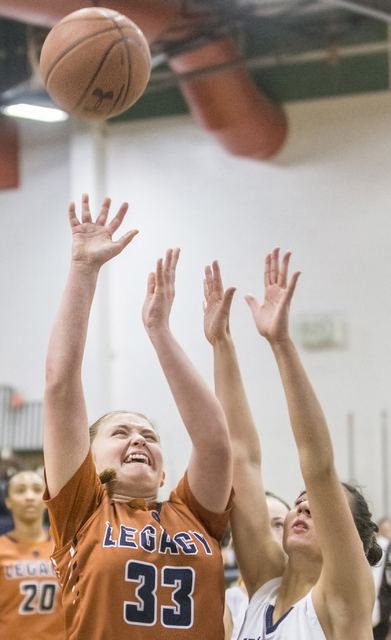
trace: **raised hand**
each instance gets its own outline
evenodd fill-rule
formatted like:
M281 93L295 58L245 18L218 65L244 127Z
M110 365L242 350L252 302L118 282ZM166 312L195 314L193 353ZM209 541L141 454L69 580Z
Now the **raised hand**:
M277 246L272 253L267 255L265 262L265 271L264 275L265 293L264 303L261 306L253 295L246 295L245 298L252 312L255 323L259 333L263 336L270 342L279 342L289 338L289 313L290 303L301 271L294 272L289 283L287 284L288 270L291 252L286 252L279 266L279 249Z
M205 336L212 345L217 341L225 338L230 335L229 322L229 317L232 301L236 288L232 287L228 288L226 292L224 292L219 265L217 261L213 261L212 267L208 266L205 268L204 291L205 300L204 303L204 328Z
M114 242L112 239L113 234L120 226L124 218L128 208L128 203L123 203L118 212L108 225L106 224L110 208L111 201L110 198L105 198L98 216L95 223L92 219L89 206L89 198L87 194L83 194L82 199L81 223L76 215L75 203L71 202L69 206L69 219L73 237L72 248L72 258L73 262L89 264L99 267L120 253L131 241L138 232L137 230L133 230L126 233L118 240Z
M168 329L169 325L169 317L172 305L175 295L175 279L176 267L179 257L180 249L167 249L165 260L159 258L157 262L156 271L149 274L147 288L147 293L142 312L142 316L145 328L149 332L163 328Z

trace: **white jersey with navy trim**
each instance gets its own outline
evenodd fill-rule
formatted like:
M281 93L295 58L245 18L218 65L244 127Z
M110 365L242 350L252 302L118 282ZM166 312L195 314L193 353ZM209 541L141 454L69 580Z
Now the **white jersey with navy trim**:
M297 603L273 625L272 617L281 581L281 577L266 582L253 596L248 607L243 625L239 634L238 640L327 640L325 636L313 606L311 591Z

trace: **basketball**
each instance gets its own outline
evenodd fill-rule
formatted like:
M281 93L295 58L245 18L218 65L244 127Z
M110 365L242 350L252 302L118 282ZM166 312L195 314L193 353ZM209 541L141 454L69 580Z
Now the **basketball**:
M42 48L40 60L40 69L47 91L54 102L68 112L80 117L94 119L106 119L117 115L125 111L135 103L145 90L150 76L151 61L148 43L142 32L130 19L116 11L102 8L87 8L73 12L61 20L48 34Z

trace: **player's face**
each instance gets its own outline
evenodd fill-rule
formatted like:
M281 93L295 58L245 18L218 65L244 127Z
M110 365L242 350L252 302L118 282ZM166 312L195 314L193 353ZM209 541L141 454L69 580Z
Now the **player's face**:
M379 535L380 535L386 538L390 541L391 541L391 521L389 520L384 520L379 526Z
M321 560L322 556L318 540L311 515L310 507L306 493L304 493L297 498L293 507L286 516L284 524L283 541L283 548L289 556L296 551L305 551L306 557L315 560Z
M43 514L45 510L45 506L42 498L44 487L42 478L36 473L32 471L26 471L16 474L10 481L8 495L6 499L6 506L12 513L14 520L18 520L27 523L32 523L38 520L42 521Z
M163 456L158 435L149 422L143 417L129 413L120 413L110 416L100 427L98 433L92 444L92 450L98 474L107 469L115 469L117 476L115 491L115 495L119 495L144 498L156 497L159 488L163 483L164 479L163 464Z
M267 502L269 517L270 526L273 534L280 544L282 544L283 538L284 522L287 515L289 511L280 501L275 498L271 496L267 496L266 500Z

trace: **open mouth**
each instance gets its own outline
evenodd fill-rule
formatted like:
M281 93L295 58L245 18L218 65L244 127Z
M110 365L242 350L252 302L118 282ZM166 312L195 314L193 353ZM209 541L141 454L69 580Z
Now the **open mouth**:
M144 454L140 453L131 453L126 456L123 462L127 464L132 463L138 463L145 464L149 466L151 465L149 458Z
M302 520L296 520L293 525L293 528L296 530L307 530L308 528L308 526L306 522Z

